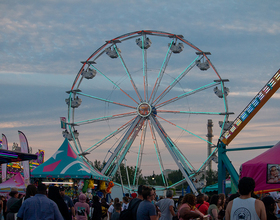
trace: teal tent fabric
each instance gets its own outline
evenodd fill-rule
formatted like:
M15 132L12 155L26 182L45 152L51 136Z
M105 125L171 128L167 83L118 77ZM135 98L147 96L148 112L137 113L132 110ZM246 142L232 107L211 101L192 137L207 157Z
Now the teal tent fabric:
M204 187L201 191L203 193L211 192L216 191L218 191L218 183L208 186ZM226 181L226 189L232 190L231 189L231 181Z
M47 161L40 165L31 172L31 177L36 178L71 178L84 179L88 179L93 178L91 179L110 181L110 179L97 170L92 167L74 151L67 138L66 138L60 148L56 151L54 155L47 160Z

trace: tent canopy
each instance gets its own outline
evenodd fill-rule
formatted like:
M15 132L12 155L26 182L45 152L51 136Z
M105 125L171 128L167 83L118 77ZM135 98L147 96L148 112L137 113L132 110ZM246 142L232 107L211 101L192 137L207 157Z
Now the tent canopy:
M26 187L25 183L24 185L24 180L21 174L19 173L15 175L6 181L0 184L0 191L2 192L6 192L11 191L12 188L15 188L19 190L27 188Z
M278 143L268 150L256 157L246 162L241 165L241 178L244 177L250 177L254 179L256 184L255 191L255 193L259 193L272 191L279 190L280 188L280 156L279 158L280 152L280 142L278 142Z
M204 187L201 191L203 193L218 191L218 183ZM228 189L229 192L231 189L231 181L229 180L227 180L225 185L226 189Z
M110 179L92 167L74 151L68 140L66 138L60 148L56 151L52 157L47 160L47 161L40 165L31 172L31 177L36 178L69 178L88 179L92 178L93 179L109 181Z

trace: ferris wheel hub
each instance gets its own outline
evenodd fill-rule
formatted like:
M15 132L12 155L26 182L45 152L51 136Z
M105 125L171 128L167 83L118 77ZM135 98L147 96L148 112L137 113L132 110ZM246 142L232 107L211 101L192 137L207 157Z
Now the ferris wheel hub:
M152 108L148 103L144 102L143 102L139 104L137 108L137 113L142 117L148 117L151 113L152 112Z

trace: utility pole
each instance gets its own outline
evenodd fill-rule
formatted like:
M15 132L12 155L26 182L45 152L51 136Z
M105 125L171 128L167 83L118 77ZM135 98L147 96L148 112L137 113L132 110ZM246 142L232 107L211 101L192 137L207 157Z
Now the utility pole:
M213 128L212 130L213 124L212 119L208 119L207 128L208 133L207 133L206 137L208 138L207 148L208 156L207 154L208 158L210 156L212 152L211 147L212 147L210 143L212 143L213 133ZM209 172L212 168L212 161L210 161L208 166L208 170Z

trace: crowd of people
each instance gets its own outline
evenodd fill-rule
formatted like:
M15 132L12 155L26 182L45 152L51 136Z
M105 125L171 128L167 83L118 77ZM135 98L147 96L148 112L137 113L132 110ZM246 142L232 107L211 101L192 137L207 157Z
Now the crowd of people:
M137 193L127 194L121 199L115 198L108 203L105 198L93 196L92 201L88 199L85 194L81 193L78 198L72 199L66 195L64 187L51 186L47 189L46 184L39 184L37 188L33 185L28 185L25 196L20 195L17 190L13 190L9 193L10 197L7 201L3 195L0 200L0 207L1 213L0 220L31 220L35 219L72 220L124 220L128 219L133 220L174 220L197 219L210 219L214 220L223 219L227 220L236 219L246 219L277 220L276 214L280 214L280 205L279 201L280 197L276 192L272 192L265 195L260 199L253 194L255 186L254 180L248 177L244 177L239 181L238 188L238 193L232 195L228 197L224 194L214 194L210 198L205 194L200 194L197 196L191 193L182 196L177 200L173 200L173 190L167 190L165 197L158 198L155 188L143 185L139 185Z

